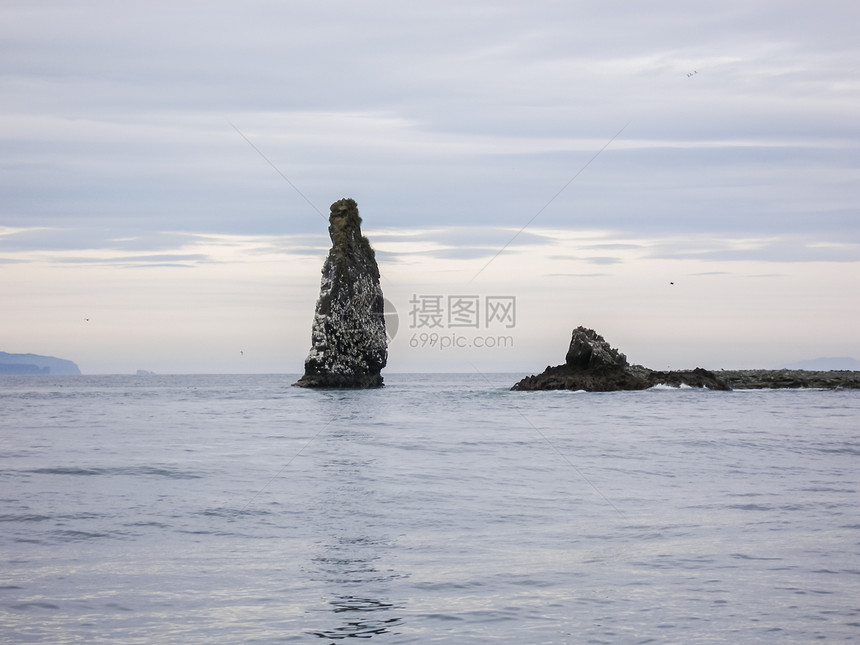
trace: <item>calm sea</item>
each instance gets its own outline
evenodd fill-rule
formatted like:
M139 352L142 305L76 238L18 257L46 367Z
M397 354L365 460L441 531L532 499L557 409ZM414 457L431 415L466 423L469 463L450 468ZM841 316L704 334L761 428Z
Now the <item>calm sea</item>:
M859 642L860 633L860 392L652 390L632 393L508 392L518 375L389 375L384 389L373 391L312 391L289 387L298 375L218 376L2 377L0 385L0 641L10 643L116 643L131 644L336 643L355 637L375 643L756 643Z

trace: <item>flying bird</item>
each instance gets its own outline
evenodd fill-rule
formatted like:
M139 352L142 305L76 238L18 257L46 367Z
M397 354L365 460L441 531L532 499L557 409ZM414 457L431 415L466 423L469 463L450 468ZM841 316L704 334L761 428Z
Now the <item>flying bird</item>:
M693 76L693 75L697 74L697 71L694 70L694 71L688 73L687 76L688 78Z

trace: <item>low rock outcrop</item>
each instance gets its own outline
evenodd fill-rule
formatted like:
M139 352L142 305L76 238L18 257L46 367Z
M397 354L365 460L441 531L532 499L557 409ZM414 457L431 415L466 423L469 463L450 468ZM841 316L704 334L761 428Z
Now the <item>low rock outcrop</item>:
M643 390L657 385L686 386L719 390L731 390L730 384L712 372L701 368L688 371L655 371L639 365L629 365L626 356L610 346L606 340L594 331L580 326L574 329L564 365L548 366L543 373L526 377L512 387L513 390L583 390L591 392L603 392L625 390Z
M792 389L801 388L824 389L860 389L860 371L846 370L832 370L826 371L808 370L782 369L780 370L721 370L717 372L720 378L726 381L734 389Z
M295 386L314 388L374 388L383 386L381 371L387 363L387 340L384 316L384 302L375 255L366 237L361 234L357 203L351 199L343 199L331 205L329 233L333 244L323 266L320 291L312 327L312 348L305 362L305 373Z

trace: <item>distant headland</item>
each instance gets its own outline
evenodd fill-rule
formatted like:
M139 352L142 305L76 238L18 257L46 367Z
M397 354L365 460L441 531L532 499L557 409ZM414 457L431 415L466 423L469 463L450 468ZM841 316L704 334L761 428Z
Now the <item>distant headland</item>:
M15 354L0 352L0 375L26 375L30 374L71 375L81 375L80 368L72 361L49 356L44 356L33 354Z
M522 391L545 390L581 390L593 392L602 392L626 390L643 390L657 385L684 386L716 390L805 388L822 389L860 389L860 371L843 370L839 371L784 370L722 370L715 372L698 367L688 371L657 371L638 365L629 365L626 356L610 346L605 339L593 330L581 326L574 329L564 364L547 368L541 374L529 376L516 383L511 389Z

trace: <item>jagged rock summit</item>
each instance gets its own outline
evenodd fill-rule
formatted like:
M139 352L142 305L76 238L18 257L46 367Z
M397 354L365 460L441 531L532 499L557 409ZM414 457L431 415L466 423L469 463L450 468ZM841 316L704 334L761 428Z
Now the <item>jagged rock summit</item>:
M574 370L623 369L628 365L626 356L610 346L603 338L593 330L580 326L574 330L572 336L568 351L565 358L565 364Z
M610 346L607 341L593 330L581 326L574 329L564 365L549 367L539 375L526 377L512 387L513 390L583 390L593 392L600 392L624 390L642 390L661 384L679 387L680 385L718 390L731 390L728 383L707 370L700 368L688 371L677 371L663 372L651 370L639 365L629 365L626 356Z
M333 244L323 266L320 291L312 327L312 348L305 362L305 373L295 386L314 388L374 388L383 386L381 372L387 362L387 340L384 316L384 301L375 254L366 237L361 234L361 223L356 202L351 199L342 199L331 205L329 232Z

